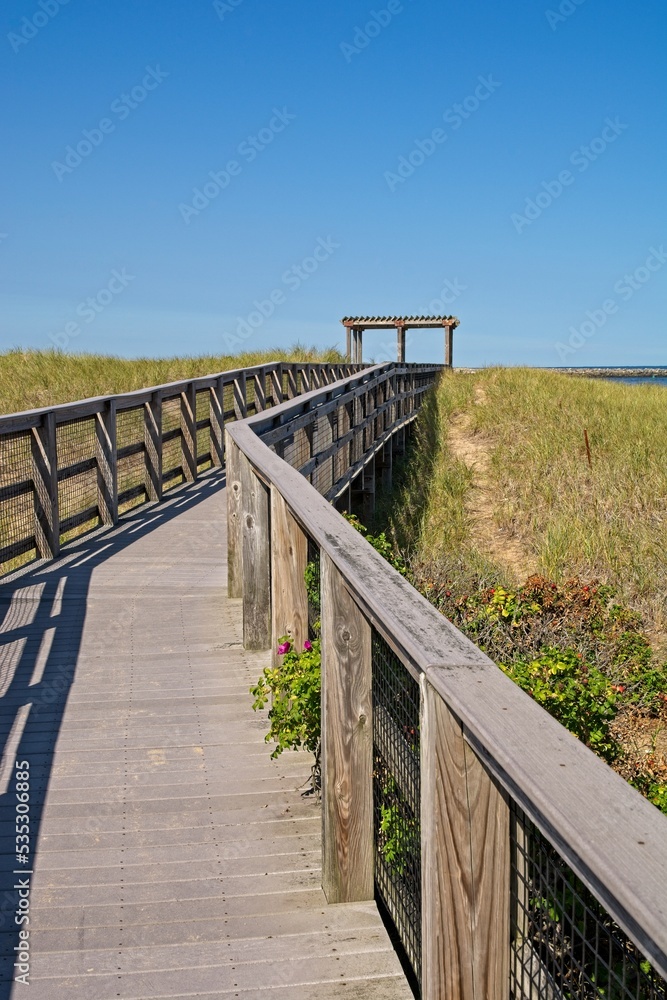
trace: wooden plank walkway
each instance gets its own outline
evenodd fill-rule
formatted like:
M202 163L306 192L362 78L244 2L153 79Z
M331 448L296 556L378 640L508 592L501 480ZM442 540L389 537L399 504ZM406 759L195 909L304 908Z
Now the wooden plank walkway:
M320 885L320 807L297 789L309 774L309 757L290 753L273 763L263 739L266 721L251 711L248 689L268 660L268 654L245 653L241 645L240 603L226 598L226 509L223 474L215 473L174 494L171 499L79 542L55 563L41 565L0 586L0 722L4 751L0 768L0 999L23 996L23 984L16 981L18 883L29 885L29 994L32 1000L227 997L314 1000L318 998L407 1000L412 996L374 903L327 906ZM29 761L32 876L16 860L15 759Z

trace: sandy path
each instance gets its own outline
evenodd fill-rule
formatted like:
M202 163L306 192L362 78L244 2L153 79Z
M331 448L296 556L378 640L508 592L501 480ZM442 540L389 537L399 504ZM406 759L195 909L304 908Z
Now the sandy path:
M481 435L472 431L470 413L463 412L455 415L451 422L449 434L449 445L453 455L465 464L472 471L474 484L467 503L467 511L472 523L472 537L477 548L496 564L509 570L518 584L537 571L534 557L524 548L516 537L512 537L495 522L496 509L503 503L491 483L490 471L490 442ZM483 403L485 399L482 387L477 387L475 391L475 405Z

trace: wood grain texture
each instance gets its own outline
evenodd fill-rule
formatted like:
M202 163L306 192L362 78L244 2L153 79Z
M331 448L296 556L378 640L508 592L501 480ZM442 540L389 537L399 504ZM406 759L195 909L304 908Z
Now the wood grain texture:
M228 553L228 598L241 598L243 594L243 571L242 552L243 554L240 454L238 447L226 430L225 437L227 495L227 519L228 531L227 535Z
M270 662L267 654L242 650L241 605L224 597L226 536L224 474L216 470L181 488L161 507L132 512L125 523L132 531L108 531L79 542L95 562L65 557L0 584L0 629L5 687L0 702L5 735L20 720L20 757L30 760L31 849L39 860L30 887L30 1000L151 1000L187 998L262 1000L411 1000L412 995L374 901L328 907L320 883L321 805L298 790L312 766L312 755L293 752L273 761L264 739L267 712L253 713L248 688ZM13 787L0 801L0 842L5 858L0 870L0 963L4 996L21 997L20 983L13 988L16 935L16 800ZM43 675L35 679L35 664L54 631ZM26 693L34 706L25 719Z
M254 373L255 412L263 412L266 408L266 372L264 368Z
M268 650L271 646L271 593L270 504L269 489L254 472L246 457L241 452L240 459L242 545L243 613L243 638L244 648L250 650Z
M371 640L371 628L346 589L341 575L326 554L321 555L322 643L322 782L323 816L323 889L330 903L349 902L373 898L373 846Z
M60 532L58 498L56 427L55 415L51 412L46 412L39 426L32 428L31 439L32 463L32 476L34 487L34 530L37 552L41 558L53 558L58 555L60 547Z
M210 448L212 464L217 467L221 467L224 463L224 391L225 379L221 376L210 388Z
M116 418L115 401L110 399L103 410L95 414L98 509L102 523L109 525L115 524L118 518L117 448L116 441Z
M272 404L273 406L280 405L283 401L283 366L281 362L270 374L271 388Z
M289 636L296 649L301 650L304 642L308 637L308 604L304 578L307 561L307 537L292 515L284 500L276 488L271 487L271 598L272 620L272 650L275 664L278 641L284 634Z
M422 675L421 683L422 813L422 899L423 1000L509 1000L509 811L507 798L464 740L462 726Z
M184 477L189 483L197 480L197 443L196 420L196 384L192 381L180 395L181 431L182 465Z
M156 392L144 406L144 430L146 491L149 501L160 501L162 497L162 457L163 453L162 422L162 401L160 393Z
M247 425L236 425L233 436L267 480L275 483L308 533L337 566L360 607L415 676L426 670L431 684L464 724L465 737L500 783L521 806L663 977L667 978L667 821L653 806L523 692L363 540L316 491L306 485L298 473L270 452Z
M247 417L247 402L246 373L242 372L233 380L233 392L235 416L238 421Z

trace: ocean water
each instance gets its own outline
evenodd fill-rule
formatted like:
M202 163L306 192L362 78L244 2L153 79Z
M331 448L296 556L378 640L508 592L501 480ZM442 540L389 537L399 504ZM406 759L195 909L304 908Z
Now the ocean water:
M658 385L667 386L667 376L657 376L648 378L642 377L610 377L609 381L622 382L633 384L648 383Z
M643 383L667 386L667 366L654 365L652 366L646 366L657 370L664 371L664 375L659 375L647 377L642 375L632 376L623 375L615 376L612 375L608 376L608 380L622 382L632 384L641 384ZM626 373L633 366L625 366L622 370ZM613 365L608 369L613 372Z

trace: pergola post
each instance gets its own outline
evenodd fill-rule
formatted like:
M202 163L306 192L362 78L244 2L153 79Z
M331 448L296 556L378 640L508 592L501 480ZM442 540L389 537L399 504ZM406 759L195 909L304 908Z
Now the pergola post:
M363 328L359 327L355 327L353 331L354 333L354 362L357 364L363 364L363 353L362 338Z
M397 326L397 361L400 363L405 363L405 326Z
M397 364L406 364L406 331L410 329L445 329L445 365L451 368L453 364L453 331L459 324L458 318L451 316L395 316L367 316L345 317L340 321L346 326L346 347L348 360L357 365L363 364L363 350L362 339L364 330L396 330L397 340Z
M445 325L445 366L450 368L453 367L453 325Z

